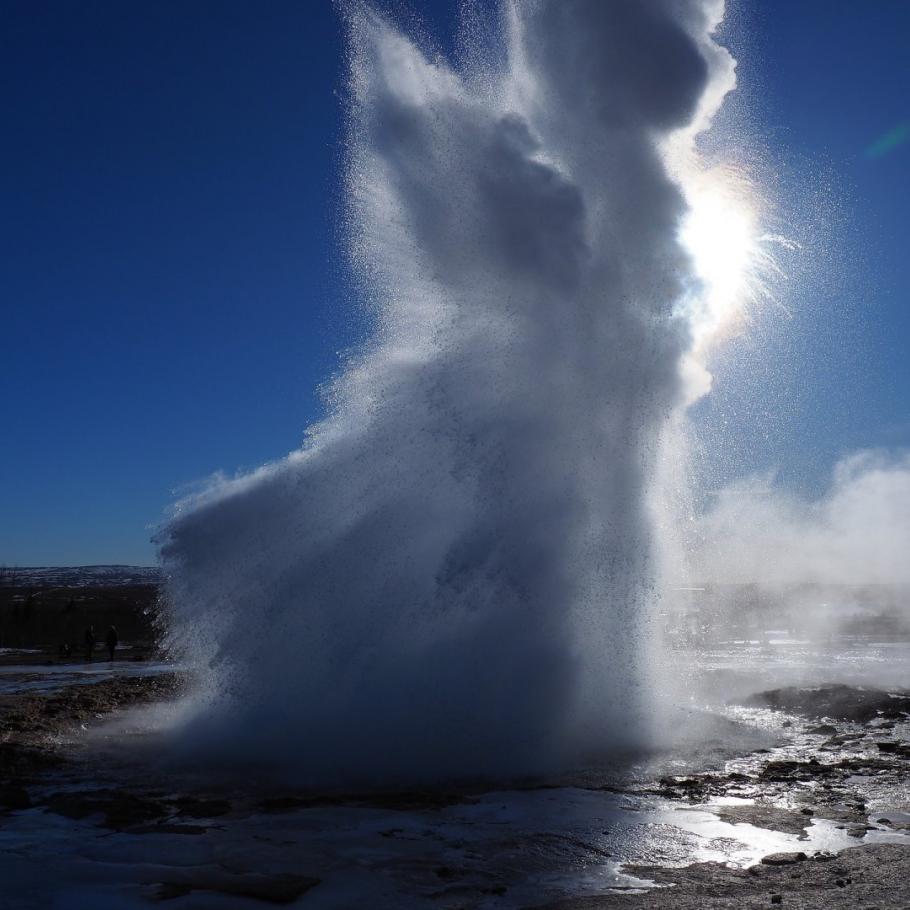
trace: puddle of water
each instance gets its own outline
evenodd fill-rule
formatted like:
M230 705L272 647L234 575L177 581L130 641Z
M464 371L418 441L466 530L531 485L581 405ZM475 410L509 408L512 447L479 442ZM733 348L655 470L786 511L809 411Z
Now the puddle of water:
M211 869L311 875L323 881L304 900L314 910L367 906L380 910L425 906L446 907L460 894L461 905L479 910L537 904L552 899L650 887L653 883L631 876L626 868L634 863L679 866L713 860L747 868L772 852L833 852L864 843L909 843L908 836L876 821L887 817L892 824L910 824L910 813L888 811L888 805L900 805L900 794L878 790L875 779L859 774L848 782L867 792L872 830L858 840L830 820L809 818L805 837L722 820L705 805L684 804L656 797L573 787L484 793L475 803L416 812L339 806L266 813L258 810L250 793L231 796L232 814L211 820L174 818L172 822L212 826L202 835L118 833L99 826L96 819L77 821L35 810L11 814L0 828L0 879L14 895L36 888L48 903L77 886L85 906L123 909L145 907L157 884L180 872ZM679 775L711 767L754 774L763 761L782 758L827 760L818 739L801 733L807 722L776 711L719 706L705 699L704 710L688 709L678 715L691 736L660 761ZM756 679L782 686L788 673L825 682L837 662L856 671L871 656L891 661L889 673L907 673L909 652L865 643L840 656L795 642L772 649L749 642L730 644L705 658L704 677L731 683L713 689L728 694L749 679L750 692L763 688ZM157 735L181 709L179 702L133 709L113 717L82 739L91 776L79 786L130 786L143 774L143 785L194 792L190 773L177 779L144 766L136 757L161 747ZM0 692L47 690L78 682L90 683L116 675L148 675L180 669L167 662L98 664L0 667ZM250 906L247 902L197 893L172 903L178 908ZM751 805L745 796L712 797L712 807ZM210 775L200 771L200 790L211 790ZM654 774L655 761L639 772L638 778ZM749 754L760 742L767 752Z

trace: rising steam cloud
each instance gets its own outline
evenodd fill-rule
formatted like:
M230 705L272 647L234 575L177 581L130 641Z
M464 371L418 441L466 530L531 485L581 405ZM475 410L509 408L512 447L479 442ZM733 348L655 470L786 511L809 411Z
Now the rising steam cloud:
M775 484L773 473L752 477L723 489L697 523L698 547L694 549L693 577L711 582L785 584L817 583L853 585L889 585L910 584L910 560L906 557L910 536L910 453L893 454L864 450L838 462L826 491L815 498L787 492Z
M642 743L647 654L642 629L660 580L653 510L662 447L687 400L699 280L678 237L687 208L683 191L664 160L669 140L702 129L733 83L732 59L711 37L723 4L698 0L533 0L504 4L499 19L458 70L427 56L388 20L361 3L345 7L350 39L347 229L353 272L375 318L371 339L330 387L330 417L310 429L303 449L249 476L217 484L181 506L160 537L168 577L172 644L209 672L209 687L185 733L188 741L233 758L264 758L290 766L301 782L416 780L460 773L520 773Z

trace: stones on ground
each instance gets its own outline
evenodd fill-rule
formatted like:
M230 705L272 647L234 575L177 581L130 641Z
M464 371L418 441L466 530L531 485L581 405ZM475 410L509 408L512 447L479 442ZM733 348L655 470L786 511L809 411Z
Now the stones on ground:
M896 753L900 751L903 744L898 741L877 741L875 744L880 752L885 753Z
M910 715L910 692L892 692L871 688L836 684L809 688L789 687L765 691L751 696L744 701L745 705L765 707L811 717L828 718L847 722L867 723L878 718L898 720Z
M723 821L733 824L750 824L756 827L796 835L803 839L807 836L806 831L811 822L807 816L800 812L756 802L752 805L710 806L706 808Z
M801 852L784 852L769 854L761 859L762 865L775 866L793 865L807 860L807 854Z
M795 760L781 759L768 762L761 771L759 775L763 780L774 781L808 780L834 773L835 769L833 765L823 764L814 759L805 762Z
M17 749L47 748L51 744L53 735L65 730L82 728L113 710L150 701L172 698L183 690L187 682L186 674L171 672L149 677L128 677L118 676L99 682L88 684L76 684L49 692L16 693L0 696L0 740L12 735L17 742L0 745L0 753L6 752L1 745L12 745ZM0 774L5 773L6 755L0 754Z
M906 899L906 883L910 869L910 846L894 844L853 846L835 856L820 854L796 865L761 865L740 869L717 863L702 863L680 868L638 865L626 865L624 871L638 878L651 880L665 886L644 893L601 896L589 901L574 899L546 905L546 910L704 910L709 907L719 910L737 910L769 905L771 895L781 894L782 905L817 910L865 910L873 906L890 910L910 910L910 900Z

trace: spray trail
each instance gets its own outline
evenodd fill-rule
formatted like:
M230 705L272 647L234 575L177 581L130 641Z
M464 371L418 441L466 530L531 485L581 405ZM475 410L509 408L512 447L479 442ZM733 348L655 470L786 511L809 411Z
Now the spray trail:
M664 159L671 136L691 143L733 84L733 60L711 39L723 5L705 0L537 0L503 4L487 45L458 70L426 57L413 41L365 4L346 8L351 48L347 220L352 267L375 315L374 336L331 387L331 415L309 430L306 446L285 460L212 488L182 506L160 537L172 611L171 641L209 671L209 687L186 731L187 740L237 760L267 756L306 782L420 780L456 775L534 772L646 741L647 616L660 579L654 503L661 449L687 400L698 308L685 305L702 286L679 234L688 206Z

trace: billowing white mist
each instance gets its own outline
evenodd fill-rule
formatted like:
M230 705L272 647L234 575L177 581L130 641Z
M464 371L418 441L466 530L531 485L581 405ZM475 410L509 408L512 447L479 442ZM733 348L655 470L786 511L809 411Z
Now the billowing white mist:
M707 511L697 521L698 546L693 549L692 577L702 581L727 583L879 585L910 585L910 560L906 557L910 535L910 453L891 454L873 450L854 453L836 464L828 489L815 498L782 490L771 473L748 478L720 491Z
M221 755L287 763L302 782L385 781L533 771L646 742L647 648L643 628L660 584L655 509L668 436L705 372L693 363L703 281L679 238L688 208L678 158L733 84L732 60L711 38L723 4L704 0L530 0L506 4L486 46L457 71L427 56L387 20L359 4L347 9L351 49L347 223L353 269L376 317L372 339L331 387L331 416L309 430L307 445L286 459L185 502L160 538L172 610L171 642L210 671L210 686L186 735ZM673 179L666 155L674 142L677 158Z

